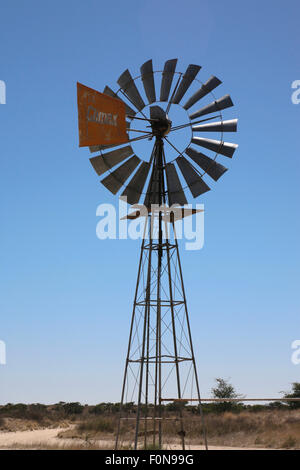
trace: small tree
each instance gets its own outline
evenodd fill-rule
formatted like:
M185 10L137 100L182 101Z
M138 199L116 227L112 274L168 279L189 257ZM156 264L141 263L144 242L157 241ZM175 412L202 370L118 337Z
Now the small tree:
M224 398L230 399L234 399L243 398L243 396L238 394L237 393L233 385L226 380L221 378L217 378L215 379L217 386L212 388L212 392L213 398L220 399ZM221 401L215 404L215 410L222 412L240 408L240 405L238 402L223 401L225 402Z
M70 403L64 403L62 406L64 410L67 415L77 414L81 414L83 410L84 406L82 405L78 402L72 402Z
M296 382L292 383L292 392L288 393L285 393L284 398L300 398L300 382ZM287 404L291 409L295 409L300 408L300 401L288 401Z

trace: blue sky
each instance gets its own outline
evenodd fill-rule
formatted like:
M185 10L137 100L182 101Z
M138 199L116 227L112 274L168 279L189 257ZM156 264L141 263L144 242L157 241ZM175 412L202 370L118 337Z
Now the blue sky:
M76 81L101 91L106 84L117 90L116 80L127 67L137 76L141 64L152 57L156 70L169 58L179 57L178 69L184 71L189 63L201 64L206 77L214 74L224 82L224 93L231 93L235 106L227 116L239 118L239 133L233 138L239 146L226 174L211 191L196 201L205 204L205 245L201 251L182 251L182 262L202 394L208 396L215 377L229 377L240 392L249 396L277 395L279 391L289 389L291 382L300 380L300 367L291 363L291 341L300 339L299 310L299 176L299 146L300 106L291 103L291 83L300 78L299 57L299 1L253 1L247 4L237 1L122 1L108 2L71 0L46 2L13 0L1 4L0 48L1 52L0 80L6 81L7 105L0 105L1 206L0 337L7 344L7 366L0 366L0 402L35 402L80 401L84 403L119 400L139 252L139 240L98 240L95 233L97 204L117 201L101 185L88 160L90 151L78 148L76 94Z

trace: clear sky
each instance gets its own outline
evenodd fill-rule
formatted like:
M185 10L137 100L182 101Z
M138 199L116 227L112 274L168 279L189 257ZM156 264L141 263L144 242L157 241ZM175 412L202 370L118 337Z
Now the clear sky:
M184 71L189 63L201 64L206 77L214 74L224 82L224 93L230 93L235 104L229 117L239 117L239 132L233 139L240 145L229 165L229 170L212 190L196 201L205 204L205 245L201 251L182 251L182 262L202 394L208 396L215 377L229 377L240 393L250 396L275 395L290 388L291 382L300 380L300 367L291 363L291 341L300 338L299 281L300 106L291 103L291 83L300 78L299 55L299 1L255 0L246 3L236 0L137 1L55 0L45 2L13 0L1 3L0 54L0 79L6 82L8 103L0 106L1 206L0 337L7 345L7 366L0 365L0 402L35 402L80 401L84 404L119 400L136 276L140 241L124 240L101 241L95 236L97 204L117 201L100 183L89 162L89 150L78 148L76 81L101 91L106 84L117 90L116 80L127 67L137 76L141 64L152 57L155 69L160 69L165 60L179 57L178 69Z

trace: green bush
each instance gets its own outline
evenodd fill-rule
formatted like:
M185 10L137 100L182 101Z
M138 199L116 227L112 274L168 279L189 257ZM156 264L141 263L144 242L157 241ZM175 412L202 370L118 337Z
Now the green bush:
M300 398L300 382L295 382L293 383L292 384L292 392L284 395L284 398ZM286 403L288 404L288 405L291 409L295 409L300 408L300 401L290 401Z
M67 416L68 415L77 414L81 414L84 408L85 407L78 402L72 402L70 403L64 403L62 406L63 409Z
M221 400L222 399L231 399L235 400L243 397L237 394L235 389L233 385L226 380L221 378L216 378L216 387L212 388L212 392L213 398ZM214 403L214 408L215 412L237 411L241 411L243 409L243 405L234 400L233 402L227 401L223 401L225 402L219 401L221 402Z

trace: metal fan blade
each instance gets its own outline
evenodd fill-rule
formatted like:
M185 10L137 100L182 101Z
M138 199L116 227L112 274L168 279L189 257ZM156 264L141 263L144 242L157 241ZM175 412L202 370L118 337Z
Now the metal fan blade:
M200 152L192 148L187 148L185 152L189 157L213 179L217 181L228 169L214 160Z
M190 119L194 119L200 116L201 116L214 112L220 111L226 108L233 106L233 103L229 95L226 95L221 98L215 101L195 112L189 115Z
M166 112L159 106L155 105L150 107L150 119L166 119Z
M93 153L106 149L117 146L117 144L114 144L105 146L104 145L100 146L90 146L89 149L91 153Z
M237 144L226 142L210 139L197 137L193 137L191 142L195 144L203 147L213 151L219 154L221 154L230 158L232 157L235 151L238 146Z
M172 100L172 103L178 104L186 92L196 76L201 68L201 66L190 64L187 69L181 80L178 88L175 95Z
M105 94L109 96L114 97L125 103L125 106L126 114L130 116L134 116L136 113L136 111L135 111L122 100L116 93L107 86L106 86L103 92Z
M91 153L93 153L99 151L100 151L102 146L90 146L89 149Z
M211 76L206 83L203 84L201 88L192 95L183 107L186 111L187 110L194 104L213 90L222 83L217 77L213 76Z
M134 153L130 145L126 147L114 150L103 155L98 156L90 158L90 161L98 175L101 175Z
M178 204L183 205L188 204L178 176L175 166L171 163L166 164L166 172L168 191L169 206L172 206L174 204Z
M178 156L176 161L182 173L184 178L192 193L194 198L210 190L209 186L202 179L193 168L186 158L182 156Z
M139 164L141 160L135 155L134 155L117 169L104 178L101 182L106 188L114 194L116 194L121 187Z
M130 205L138 203L146 181L149 172L150 166L149 162L143 161L135 174L126 187L121 196L121 200L126 197L127 201Z
M172 84L173 78L175 72L177 61L179 59L172 59L165 62L164 69L162 75L162 79L160 93L160 102L164 102L168 101L170 90Z
M118 78L117 82L120 86L126 95L135 106L140 112L145 106L145 104L138 90L130 73L128 69Z
M152 60L150 60L146 62L140 67L142 82L143 81L144 90L150 104L156 101L155 85L154 81L153 70Z
M192 131L197 132L204 132L202 131L211 132L236 132L237 130L237 124L238 120L237 119L233 119L231 120L221 121L210 123L208 123L200 125L192 126Z

